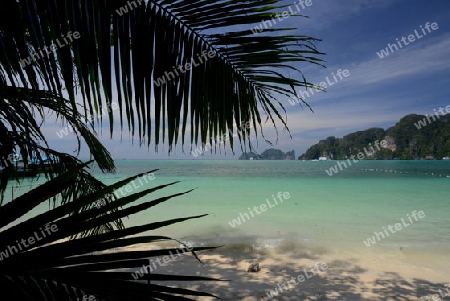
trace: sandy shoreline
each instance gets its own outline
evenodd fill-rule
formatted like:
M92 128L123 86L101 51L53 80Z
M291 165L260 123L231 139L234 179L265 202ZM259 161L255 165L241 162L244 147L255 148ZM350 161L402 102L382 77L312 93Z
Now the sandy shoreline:
M272 252L244 253L222 252L216 250L207 252L200 252L199 256L204 264L199 263L192 255L182 255L165 266L159 266L155 273L168 273L180 275L192 275L217 278L230 281L194 283L183 283L167 282L163 284L199 290L211 293L225 300L259 301L276 300L334 300L338 301L361 300L367 301L378 300L421 300L425 300L426 295L430 297L434 294L440 298L434 300L450 300L450 278L446 272L410 265L399 265L389 261L364 260L349 257L344 254L325 254L318 256L291 255L287 254L279 255ZM259 263L261 270L255 273L247 272L248 265L255 262ZM326 264L326 268L312 275L310 269L319 263ZM278 290L278 295L270 299L267 292ZM194 300L215 300L212 298L198 297ZM447 293L449 296L443 299Z

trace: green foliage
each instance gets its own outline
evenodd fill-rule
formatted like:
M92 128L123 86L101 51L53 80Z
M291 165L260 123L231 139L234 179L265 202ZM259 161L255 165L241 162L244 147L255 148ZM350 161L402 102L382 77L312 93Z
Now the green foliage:
M240 143L250 142L250 130L241 126L247 122L252 122L255 137L265 117L275 125L280 121L284 129L288 127L283 117L284 109L277 96L282 95L296 99L298 103L309 105L297 96L296 87L313 87L296 66L303 64L315 64L322 66L321 54L314 44L318 39L303 35L290 35L292 28L273 28L254 35L251 29L289 5L281 5L275 0L246 1L210 0L190 1L144 1L135 7L127 0L96 0L85 2L74 0L30 0L26 1L4 0L0 2L0 96L2 86L16 87L21 86L37 91L42 87L56 96L61 96L65 85L72 110L83 114L97 116L106 107L111 107L116 86L120 117L115 126L114 114L109 110L107 115L111 136L118 123L122 131L126 126L132 137L137 137L140 143L154 144L155 148L162 143L168 143L169 149L178 143L185 144L185 136L189 134L191 143L205 144L216 137L225 135L237 125ZM55 40L66 36L70 31L80 37L49 55L44 55L23 67L23 61L46 47L56 44ZM213 52L215 56L188 71L169 76L178 67L197 62L204 51ZM285 75L286 69L294 70L300 81ZM83 103L81 107L76 103L76 94L80 95ZM157 81L166 77L166 83L162 84ZM117 13L122 8L127 8L127 12ZM244 30L235 31L239 24ZM74 82L80 86L72 87Z
M291 151L286 152L284 157L286 158L284 159L295 160L295 150L291 150Z
M277 149L268 149L264 151L261 154L261 156L263 160L281 160L284 158L284 154L281 150Z
M82 163L76 157L50 149L46 138L41 130L42 125L39 119L45 120L45 114L54 114L71 125L77 135L79 152L81 139L85 141L92 155L101 170L106 171L115 171L115 166L109 152L100 142L95 134L87 126L82 115L72 109L71 105L63 98L46 91L36 91L26 88L11 87L3 85L0 76L0 157L7 158L13 153L20 154L24 161L24 165L29 164L28 158L36 157L40 159L45 156L56 159L53 163L42 168L45 176L50 178L64 172ZM81 189L67 191L65 200L69 201L78 195L71 195L73 191L80 193L88 191L93 187L97 186L94 179L85 173L76 178L73 186ZM0 195L2 195L8 181L14 173L15 169L13 164L5 164L3 160L0 164L3 168L0 174Z
M428 156L433 156L434 158L441 159L446 156L450 156L450 150L449 146L450 136L450 115L439 116L439 120L436 116L433 116L436 120L432 118L427 119L426 116L412 114L404 117L393 127L387 130L388 134L396 138L395 140L397 148L394 155L401 159L414 159L425 158ZM416 125L420 121L425 122L427 126L422 126L419 130Z
M243 153L239 158L239 160L248 160L252 158L256 160L295 160L295 151L293 150L286 153L285 153L278 149L274 149L272 148L266 150L262 153L259 155L253 152Z
M317 159L321 156L328 156L333 159L345 159L360 152L364 152L364 148L369 149L369 144L373 145L376 140L380 142L384 139L388 140L393 139L394 144L392 149L382 149L377 152L375 156L367 156L366 159L392 159L396 158L406 160L426 158L431 158L441 159L446 156L450 156L450 116L446 115L427 119L427 117L422 115L411 114L404 117L394 126L386 130L379 128L371 128L364 131L360 131L346 135L342 138L329 137L310 147L299 159L306 160ZM420 120L426 126L419 125Z
M250 158L252 158L256 160L261 160L260 155L257 154L253 152L246 152L242 154L239 158L239 160L250 160Z
M190 191L179 193L134 204L143 197L148 198L153 193L175 183L157 186L122 198L99 207L92 206L104 196L125 185L144 174L137 175L105 187L99 191L87 194L70 202L16 224L13 223L40 204L49 200L53 195L61 193L65 187L71 184L82 169L76 168L55 178L0 207L0 285L3 300L82 300L84 295L93 295L98 300L190 300L187 296L213 296L206 293L156 284L174 280L189 281L209 281L214 279L201 277L181 276L154 273L145 275L141 278L144 282L135 282L130 271L148 263L148 258L188 252L186 248L139 251L126 251L127 246L173 240L168 237L151 235L150 231L192 219L196 219L206 215L200 215L154 222L101 234L93 233L88 237L69 239L112 221L144 211ZM188 249L196 257L196 251L212 249L212 247L195 247ZM91 208L79 213L81 208L87 206ZM115 247L121 250L114 251ZM175 296L180 294L186 297Z
M210 0L190 1L144 1L132 9L130 0L95 0L89 1L67 0L2 0L0 7L0 155L6 157L14 152L22 154L23 159L34 153L56 157L59 164L45 172L49 182L0 207L0 222L5 229L0 233L0 252L40 227L51 223L58 226L59 231L36 244L0 261L0 288L8 300L78 300L85 293L103 300L189 300L174 294L204 296L208 294L158 285L149 282L156 280L209 280L198 277L147 274L147 284L132 282L129 272L113 272L109 270L138 267L147 262L142 258L167 254L171 250L115 253L94 255L90 253L141 243L149 243L170 238L149 236L129 237L143 232L201 216L177 219L124 229L120 219L165 201L179 194L124 208L141 197L166 186L161 186L117 200L111 196L112 190L129 182L132 178L107 186L93 178L80 164L77 158L51 150L40 128L50 112L73 128L79 143L82 138L102 171L115 171L114 163L109 153L97 139L94 126L103 122L101 114L106 108L111 136L115 127L125 128L143 144L146 140L147 146L167 143L170 151L175 144L186 145L185 136L190 136L190 144L205 144L217 137L232 133L236 124L240 144L252 148L249 137L252 133L244 124L251 121L256 139L259 132L264 137L261 125L264 118L272 122L277 132L276 121L288 130L283 114L285 108L276 98L280 95L293 98L308 106L296 93L296 87L313 87L294 64L322 64L321 55L314 44L318 39L302 35L283 35L289 28L273 28L256 35L249 29L288 5L277 6L277 0L245 1ZM157 81L178 66L196 61L205 50L215 55L195 68L161 84ZM42 202L51 200L54 206L52 210L15 225L9 225ZM0 175L0 192L2 196L13 168L9 165ZM54 51L43 50L60 43L71 32L79 37ZM116 89L120 116L118 122L110 109L115 94ZM297 72L300 81L284 75L286 67ZM246 25L247 30L233 31L236 25ZM107 204L99 209L93 205L99 201ZM128 12L119 14L120 7L128 7ZM69 99L62 97L66 91Z

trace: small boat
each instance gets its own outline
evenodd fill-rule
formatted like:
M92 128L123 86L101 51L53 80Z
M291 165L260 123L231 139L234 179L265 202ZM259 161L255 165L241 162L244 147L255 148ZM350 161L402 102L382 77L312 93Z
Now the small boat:
M39 159L40 158L34 157L24 161L19 154L13 154L9 160L10 164L9 164L5 160L2 166L0 166L0 174L4 172L5 166L12 165L14 169L10 172L9 177L14 178L35 177L41 172L49 171L50 169L54 169L55 167L59 167L58 163L56 159L43 157Z
M59 167L58 161L54 158L51 158L43 157L40 159L36 157L34 157L29 161L32 162L28 164L29 168L35 169L39 172L43 172Z

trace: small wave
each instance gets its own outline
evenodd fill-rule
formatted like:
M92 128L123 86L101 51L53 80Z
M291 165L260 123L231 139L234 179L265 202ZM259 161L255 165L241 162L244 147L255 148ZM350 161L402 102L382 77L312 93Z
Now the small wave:
M315 242L304 240L299 241L292 237L286 238L265 238L250 236L235 236L225 237L223 236L219 238L210 239L190 238L193 246L209 246L213 245L217 246L219 245L223 246L217 250L221 253L240 253L244 254L257 253L267 253L267 252L279 254L289 254L306 258L313 258L317 256L323 255L329 252L327 247L319 245Z

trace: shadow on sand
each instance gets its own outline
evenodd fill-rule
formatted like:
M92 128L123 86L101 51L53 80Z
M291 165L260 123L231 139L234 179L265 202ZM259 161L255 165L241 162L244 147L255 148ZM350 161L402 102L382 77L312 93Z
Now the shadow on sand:
M423 279L406 280L396 273L392 272L379 273L368 278L367 274L371 272L350 261L335 260L327 263L327 269L300 283L287 287L286 282L293 277L303 274L305 269L308 273L311 266L320 261L318 257L291 256L289 261L281 263L272 260L272 264L264 264L264 253L253 254L233 253L221 254L216 251L211 252L203 252L200 256L204 264L199 263L193 256L186 255L180 256L180 259L160 268L156 273L172 273L180 275L193 275L211 277L230 281L210 282L205 282L197 284L175 282L163 283L168 285L199 290L211 293L225 300L265 301L270 300L324 300L347 301L355 300L366 301L393 300L450 300L449 288L447 283L433 283ZM254 273L247 272L247 266L253 262L261 262L261 271ZM278 287L278 295L270 299L267 292ZM216 300L213 298L199 297L194 300ZM432 294L438 294L439 299L431 299ZM310 262L305 264L299 263L306 260ZM446 292L449 296L443 299ZM285 284L285 290L281 284ZM279 290L280 286L284 291Z

